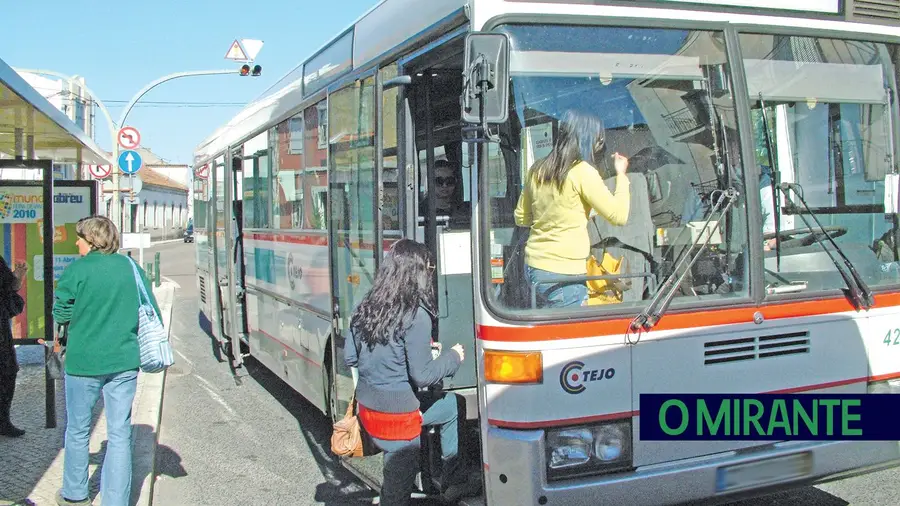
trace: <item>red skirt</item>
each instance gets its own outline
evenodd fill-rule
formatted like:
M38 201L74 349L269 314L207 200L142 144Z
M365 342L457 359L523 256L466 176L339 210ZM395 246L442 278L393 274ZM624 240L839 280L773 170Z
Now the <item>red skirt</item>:
M362 404L358 404L359 419L367 433L371 436L379 439L393 441L409 441L421 435L422 417L419 411L404 413L384 413L365 408Z

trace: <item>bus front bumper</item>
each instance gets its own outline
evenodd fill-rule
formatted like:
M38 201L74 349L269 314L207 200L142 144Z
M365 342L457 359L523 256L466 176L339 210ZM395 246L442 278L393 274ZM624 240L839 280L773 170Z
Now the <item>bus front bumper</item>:
M711 499L733 500L740 497L763 494L777 489L838 479L900 465L900 447L897 442L883 441L821 442L781 442L755 452L732 451L677 461L640 467L633 471L547 482L545 468L544 432L540 430L520 431L490 427L486 443L490 459L484 469L489 486L487 505L596 505L601 497L604 504L629 504L642 505L675 504ZM808 452L808 473L773 479L755 484L751 482L744 487L719 491L722 481L721 469L741 464L788 457Z

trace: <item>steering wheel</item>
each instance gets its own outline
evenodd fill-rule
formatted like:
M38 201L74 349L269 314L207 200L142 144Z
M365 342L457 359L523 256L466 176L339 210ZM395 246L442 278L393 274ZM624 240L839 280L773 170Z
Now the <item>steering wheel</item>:
M771 232L763 235L763 239L767 241L773 239L777 236L780 240L782 249L787 249L808 246L822 239L827 239L821 229L798 228L789 230L781 230L777 232ZM848 231L846 227L838 226L826 226L822 228L833 238L836 238L845 235ZM794 237L802 234L802 237Z

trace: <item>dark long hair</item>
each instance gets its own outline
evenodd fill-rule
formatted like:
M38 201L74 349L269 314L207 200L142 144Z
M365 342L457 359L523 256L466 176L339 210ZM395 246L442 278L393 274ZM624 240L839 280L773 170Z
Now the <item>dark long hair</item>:
M561 189L570 169L577 163L583 161L596 165L594 154L602 151L605 146L605 128L601 119L592 115L568 109L563 115L560 121L557 135L551 152L544 158L536 162L532 169L533 176L540 182L544 183L553 182Z
M17 280L6 259L0 256L0 292L4 293L17 291L14 288Z
M413 315L421 305L433 315L436 304L433 280L429 267L434 265L431 253L425 245L408 239L402 239L393 245L378 271L372 288L364 297L351 317L350 327L355 338L372 350L376 344L387 345L391 339L400 340L411 324Z

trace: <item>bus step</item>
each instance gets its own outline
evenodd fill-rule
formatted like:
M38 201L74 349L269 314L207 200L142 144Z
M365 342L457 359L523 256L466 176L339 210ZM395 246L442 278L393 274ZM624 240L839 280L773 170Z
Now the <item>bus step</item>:
M483 496L476 496L478 497L463 498L458 502L458 506L485 506L486 502Z

